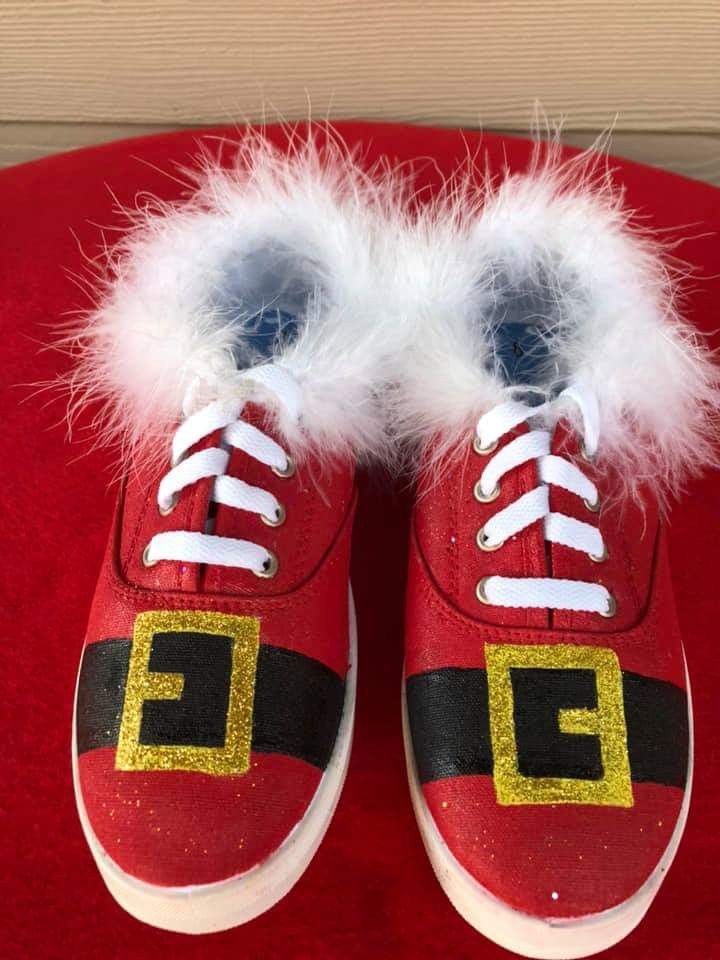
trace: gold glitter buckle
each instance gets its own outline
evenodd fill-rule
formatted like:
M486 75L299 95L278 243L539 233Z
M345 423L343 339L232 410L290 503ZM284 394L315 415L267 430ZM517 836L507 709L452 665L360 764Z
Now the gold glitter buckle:
M502 805L571 803L631 807L633 799L622 686L622 674L617 656L612 649L569 645L501 645L485 644L487 673L490 728L493 756L493 774L497 802ZM511 669L539 669L593 670L596 680L597 704L595 708L562 708L558 710L558 726L561 733L592 735L599 739L603 778L596 780L555 777L535 777L522 775L519 770L514 714L515 709Z
M249 770L256 670L259 645L260 623L259 618L198 611L150 611L136 616L115 765L118 770L185 770L217 775L241 775ZM180 672L158 672L149 670L154 638L160 633L177 635L190 634L211 635L231 640L230 671L224 743L220 746L168 745L140 743L140 734L146 701L181 700L186 677ZM202 637L194 637L192 643L202 643Z

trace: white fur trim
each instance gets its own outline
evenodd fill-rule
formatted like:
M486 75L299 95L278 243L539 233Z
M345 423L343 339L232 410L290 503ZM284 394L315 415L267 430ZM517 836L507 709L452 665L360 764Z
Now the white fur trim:
M238 348L245 368L267 360L244 348L243 329L255 310L243 311L242 288L256 284L262 296L293 297L300 305L298 338L280 345L271 359L293 373L301 389L300 420L276 407L277 426L296 457L311 447L323 455L381 453L385 426L374 395L381 381L386 347L380 322L386 306L377 281L373 249L376 235L392 207L390 178L362 171L330 130L320 139L312 128L307 134L292 133L288 150L275 147L261 134L249 132L239 145L232 169L222 168L206 157L190 198L173 205L155 201L133 216L136 224L110 254L107 273L97 307L70 339L80 358L71 379L71 409L90 400L103 403L103 438L120 444L124 454L166 449L178 420L211 400L240 394L272 404L272 397L238 380Z
M530 172L476 188L469 179L431 207L399 240L395 267L396 297L405 343L394 412L399 434L416 441L433 439L440 456L466 438L480 415L509 395L492 356L493 310L506 287L532 278L552 297L554 315L546 333L555 363L544 372L539 391L549 397L558 385L577 377L596 390L600 411L599 464L617 477L625 493L635 494L643 483L651 485L662 499L667 492L677 492L686 476L714 461L720 399L718 370L698 332L680 317L671 271L656 240L631 228L621 192L612 184L602 156L590 153L560 164L556 146L537 148ZM552 417L574 412L553 409Z

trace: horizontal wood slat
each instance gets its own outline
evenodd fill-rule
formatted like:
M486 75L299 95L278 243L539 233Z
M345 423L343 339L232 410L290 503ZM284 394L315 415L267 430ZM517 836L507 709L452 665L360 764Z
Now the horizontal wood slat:
M164 125L6 123L0 122L0 167L12 165L62 151L112 140L164 132L176 127ZM694 134L646 133L618 131L613 136L611 150L615 154L720 185L720 135ZM592 134L568 131L563 134L563 142L580 147L590 145ZM516 131L520 135L526 135L527 131Z
M404 0L241 0L163 0L151 3L144 0L0 0L0 120L158 123L171 124L230 121L276 111L288 120L306 116L309 102L316 116L357 116L525 130L536 97L552 117L564 115L571 129L600 129L618 115L618 130L720 132L720 4L715 0L605 0L600 4L587 0L451 0L427 2Z

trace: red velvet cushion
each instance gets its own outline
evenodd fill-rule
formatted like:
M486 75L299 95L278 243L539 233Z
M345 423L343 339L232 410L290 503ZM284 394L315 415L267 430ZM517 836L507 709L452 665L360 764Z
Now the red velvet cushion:
M146 193L172 199L180 193L175 167L192 159L198 139L231 131L203 131L140 139L66 154L3 171L0 175L0 308L3 358L0 421L3 442L0 637L0 697L3 728L0 809L2 958L144 960L165 951L173 960L239 958L509 956L469 928L455 913L432 874L413 819L404 773L399 706L408 503L383 478L364 478L354 543L353 574L361 643L356 739L347 785L328 835L306 874L284 902L248 926L207 938L185 938L144 926L123 913L107 893L84 842L74 808L70 771L70 727L73 687L91 595L107 533L113 499L109 456L82 444L68 445L62 428L63 402L44 405L50 394L34 396L27 385L47 381L68 365L65 356L39 349L77 309L89 303L74 279L100 251L101 226L111 242L121 221L116 204L132 205ZM673 513L669 534L675 588L694 690L696 727L696 781L688 828L675 864L644 924L611 953L613 958L709 958L719 949L716 917L719 910L717 804L720 776L717 730L719 682L717 544L720 534L720 476L694 483ZM720 328L720 192L708 186L618 160L617 176L646 223L689 238L676 252L697 269L686 307L690 316L705 332ZM340 130L351 145L362 142L369 160L382 153L402 162L419 156L419 187L434 186L478 145L479 135L456 131L347 123ZM481 140L493 170L523 168L530 150L526 141L487 135Z

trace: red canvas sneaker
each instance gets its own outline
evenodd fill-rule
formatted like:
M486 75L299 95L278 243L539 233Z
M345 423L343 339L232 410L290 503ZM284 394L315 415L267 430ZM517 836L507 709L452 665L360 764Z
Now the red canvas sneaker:
M336 805L348 764L355 697L356 636L348 573L357 456L378 451L383 432L374 397L382 361L374 325L382 314L373 279L372 236L378 188L335 148L294 143L289 156L252 136L240 147L234 170L208 166L190 200L145 214L111 259L111 274L98 307L79 337L80 363L72 387L107 402L107 433L123 450L123 479L115 518L89 621L77 686L73 766L77 804L85 835L107 886L121 905L140 920L175 931L201 934L243 923L270 907L296 883L319 845Z
M617 942L640 921L662 882L680 841L688 810L692 761L690 697L661 521L663 502L688 473L711 461L718 376L693 331L677 315L667 273L651 241L632 233L616 192L585 157L561 168L552 156L525 176L510 176L466 214L450 211L422 219L397 267L411 333L403 360L397 414L399 428L422 444L417 501L412 528L407 605L404 720L411 793L422 837L440 883L462 917L490 938L520 954L538 959L588 956ZM401 269L409 263L415 282L410 294Z

